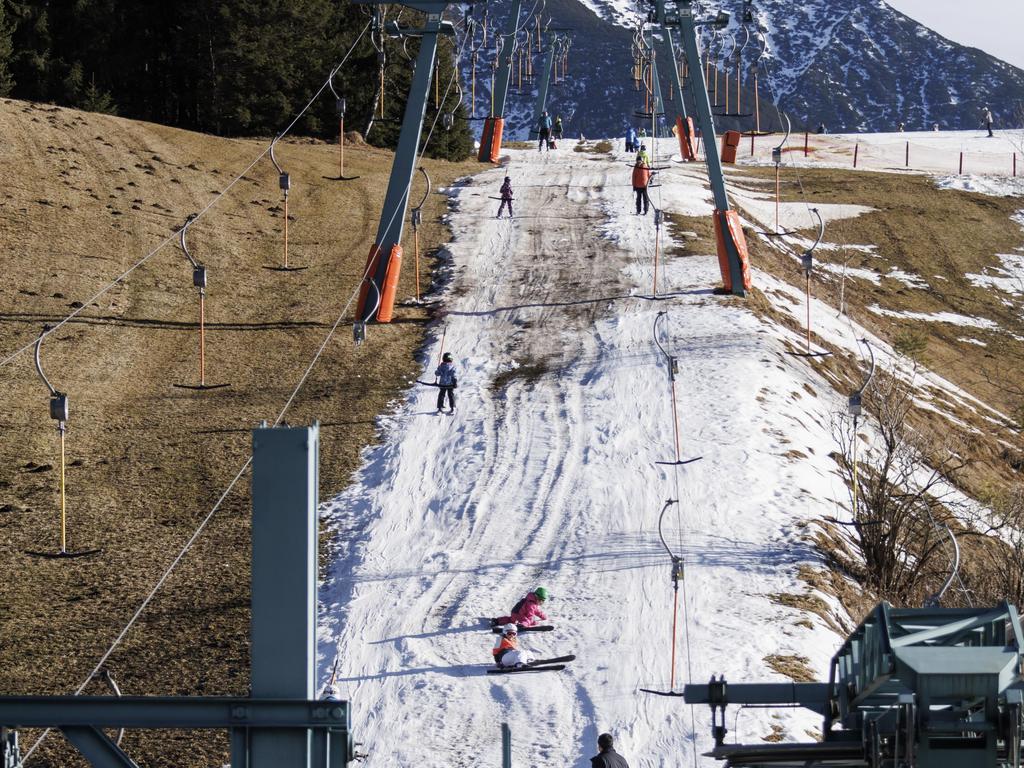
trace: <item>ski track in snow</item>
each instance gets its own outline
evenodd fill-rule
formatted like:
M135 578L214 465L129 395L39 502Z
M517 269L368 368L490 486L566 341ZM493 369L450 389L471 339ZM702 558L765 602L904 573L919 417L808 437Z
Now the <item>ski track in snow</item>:
M435 414L436 388L418 387L381 422L382 442L367 451L354 484L321 507L333 557L321 589L320 666L323 683L338 657L338 694L352 703L354 735L372 766L471 766L500 763L500 722L510 722L516 766L588 766L599 733L610 729L633 768L716 763L699 755L711 748L709 710L688 708L681 700L648 696L639 687L668 688L672 593L669 559L658 539L657 516L679 481L680 503L666 514L666 539L686 560L684 615L692 653L688 661L680 618L676 688L723 673L732 681L785 680L762 662L767 654L803 655L820 680L840 639L819 618L772 602L773 594L809 591L795 576L800 564L818 565L804 521L839 513L847 490L835 473L829 425L846 402L782 343L799 344L794 334L766 323L733 299L710 295L721 279L713 255L665 259L658 282L667 299L651 301L654 218L634 216L626 156L574 153L569 142L555 152L510 151L517 219L496 221L494 194L506 169L485 170L453 191L452 281L444 290L446 351L453 352L460 381L456 414ZM539 584L553 594L546 607L557 631L523 636L521 644L540 656L578 654L564 672L502 677L485 675L493 638L477 617L502 614L527 590ZM702 217L711 211L702 168L672 167L655 199L668 210ZM787 739L805 741L821 721L809 712L746 710L738 720L739 739L757 742L778 724ZM674 457L667 367L651 337L656 313L668 311L662 338L679 362L677 383L683 457L704 457L680 470L654 464ZM428 381L439 358L440 324L423 360Z

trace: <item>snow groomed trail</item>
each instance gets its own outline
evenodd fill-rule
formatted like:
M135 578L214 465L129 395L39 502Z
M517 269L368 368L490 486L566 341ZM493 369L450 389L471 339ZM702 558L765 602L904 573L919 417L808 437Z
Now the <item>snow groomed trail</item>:
M588 766L598 734L609 729L633 767L715 765L699 754L711 749L708 709L639 692L639 687L669 689L672 595L670 559L658 540L657 520L663 504L679 490L680 502L666 514L666 539L686 559L685 603L681 598L676 687L723 673L732 681L784 680L762 661L770 654L803 656L821 677L839 640L820 618L780 605L773 595L806 593L796 569L819 562L805 539L806 521L834 513L845 492L831 461L830 419L844 404L805 363L785 354L782 338L792 336L756 317L741 300L711 295L720 278L714 256L669 258L658 284L668 298L650 300L654 215L634 216L626 155L573 152L568 141L555 152L512 151L509 167L483 171L452 192L451 282L442 290L444 349L453 353L459 373L456 414L436 414L436 388L414 386L382 423L382 444L368 452L353 486L322 507L334 557L322 587L321 682L328 680L336 657L338 694L353 705L353 730L370 766L500 766L500 723L510 723L514 766ZM478 617L504 614L520 596L538 585L550 590L546 609L557 630L522 635L521 645L542 657L576 653L565 671L504 677L486 675L493 637ZM805 741L820 722L806 712L730 709L728 725L748 742L772 734ZM663 174L655 201L670 211L711 217L703 166L674 167ZM668 371L651 333L658 311L665 311L662 342L679 360L677 383L683 456L704 458L680 469L654 463L675 458ZM513 178L516 220L495 220L495 194L506 172ZM424 351L422 380L431 381L440 357L440 324L432 347Z

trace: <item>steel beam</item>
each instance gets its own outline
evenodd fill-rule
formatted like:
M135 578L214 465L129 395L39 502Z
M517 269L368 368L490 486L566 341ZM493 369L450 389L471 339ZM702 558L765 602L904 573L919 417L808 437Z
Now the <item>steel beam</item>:
M553 68L555 54L557 46L557 32L552 32L548 45L548 49L546 57L545 65L541 73L538 89L538 94L533 121L533 128L536 130L539 124L542 113L546 110L546 104L549 91L550 79Z
M317 606L317 586L319 426L303 428L256 429L253 433L252 512L251 680L253 697L306 701L315 698ZM262 729L252 734L251 768L309 765L311 734L307 731Z
M14 696L0 698L0 722L6 727L37 728L70 726L75 727L146 729L160 728L181 729L277 728L283 729L346 728L349 721L349 706L347 702L330 700L308 701L276 699L265 700L237 697L166 697Z
M82 726L65 726L60 729L65 737L90 763L95 768L139 768L137 764L111 740L97 728Z
M739 684L727 683L724 696L719 695L720 687L713 684L689 684L684 687L684 700L690 704L712 704L720 706L753 704L774 705L798 705L816 712L820 714L824 714L829 697L830 686L825 683L765 683Z

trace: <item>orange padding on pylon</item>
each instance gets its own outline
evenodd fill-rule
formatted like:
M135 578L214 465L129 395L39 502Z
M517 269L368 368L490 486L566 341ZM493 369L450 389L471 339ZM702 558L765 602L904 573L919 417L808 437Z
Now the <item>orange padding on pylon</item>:
M681 156L684 161L692 161L696 159L696 155L693 144L694 130L693 120L689 117L686 118L685 123L681 117L677 117L676 126L680 149Z
M732 210L725 211L715 210L714 219L718 258L723 282L726 291L731 293L733 288L730 270L726 236L727 232L738 253L740 262L743 286L748 291L751 287L751 281L748 250L738 214Z
M491 139L490 162L494 163L498 163L500 158L501 142L502 144L504 119L500 117L493 118L493 125Z
M723 163L735 164L738 150L741 139L741 133L737 131L726 131L723 136L721 158Z
M388 323L392 320L395 298L397 293L403 250L400 245L394 245L391 250L387 267L380 307L377 314L377 320L381 323Z
M481 136L478 154L478 161L495 163L499 162L504 120L502 117L489 117L485 119Z

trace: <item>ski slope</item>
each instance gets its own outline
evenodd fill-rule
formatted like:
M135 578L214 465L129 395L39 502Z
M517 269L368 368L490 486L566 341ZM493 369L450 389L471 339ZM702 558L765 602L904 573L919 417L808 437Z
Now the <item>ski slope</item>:
M840 639L820 617L778 604L773 595L807 593L797 568L820 563L806 539L809 521L835 513L847 494L832 461L831 421L846 402L802 360L785 353L792 334L759 318L741 300L711 295L720 278L714 256L672 257L659 270L659 300L652 300L653 216L634 216L626 155L579 153L565 142L554 152L511 151L508 170L515 192L516 220L494 220L504 168L485 170L452 191L449 281L440 293L446 312L423 356L423 379L431 382L443 340L460 373L456 414L436 414L436 389L411 384L405 399L380 421L381 443L367 452L351 487L322 506L333 558L321 588L320 681L326 683L335 664L338 694L353 704L353 730L370 766L500 766L500 723L510 723L514 766L588 766L599 733L610 730L632 767L715 765L701 754L711 748L709 710L638 691L669 688L673 597L669 557L659 541L657 518L667 498L680 500L666 515L665 538L687 564L680 600L676 686L724 673L730 681L784 681L763 662L769 654L802 656L821 678ZM526 591L543 584L553 596L545 605L557 631L522 635L520 644L541 656L577 654L566 671L506 676L486 675L493 638L478 618L505 613ZM808 741L821 724L810 712L729 709L730 738L751 742L773 734ZM710 217L712 203L700 165L666 170L654 201L669 211ZM675 458L668 369L651 333L658 312L664 312L661 343L678 359L677 391L682 456L702 459L679 469L654 463ZM842 609L822 595L841 621Z

